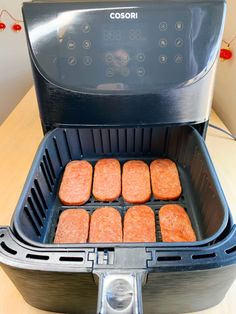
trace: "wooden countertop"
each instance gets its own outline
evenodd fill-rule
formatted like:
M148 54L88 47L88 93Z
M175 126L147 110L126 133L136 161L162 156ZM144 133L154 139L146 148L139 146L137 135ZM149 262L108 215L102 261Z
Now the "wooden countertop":
M32 87L22 100L4 123L0 127L0 225L9 225L11 217L21 192L37 148L43 136L41 128L37 105L34 89ZM236 142L232 140L226 135L216 130L209 128L206 142L225 194L227 200L234 218L236 222L236 194L235 190L236 182ZM51 313L36 309L27 304L5 274L0 267L0 314L10 314L14 313L21 314L36 314ZM196 313L209 314L234 314L236 306L236 280L235 282L221 303L213 308ZM213 111L210 122L225 128L226 127Z

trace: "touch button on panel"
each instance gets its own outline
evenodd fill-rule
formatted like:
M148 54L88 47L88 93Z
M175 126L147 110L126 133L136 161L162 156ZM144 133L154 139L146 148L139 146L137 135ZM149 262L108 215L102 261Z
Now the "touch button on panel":
M159 62L163 64L167 62L167 56L165 55L160 55L159 58Z
M183 62L183 56L180 54L179 54L175 56L174 59L175 63L177 63L178 64Z
M106 71L106 76L109 77L113 77L114 73L113 69L111 68L107 68Z
M120 60L121 64L125 65L128 64L129 60L129 55L126 53L125 53L120 56Z
M107 64L108 62L108 64L113 62L113 54L112 53L107 53L105 56L105 60Z
M184 27L184 25L182 21L177 21L175 25L175 29L178 31L182 31Z
M177 38L175 41L175 46L179 48L180 47L182 47L184 42L182 38Z
M76 47L76 43L72 40L69 40L67 43L68 50L69 49L74 49Z
M136 72L139 77L141 77L145 75L145 69L143 67L139 67Z
M92 58L89 56L84 56L83 61L84 65L88 66L92 64Z
M67 63L71 66L73 66L77 64L77 60L76 57L72 56L70 56L69 58L68 56Z
M168 41L167 43L167 39L163 38L162 37L159 41L159 45L162 49L163 48L167 47Z
M144 62L145 60L145 54L143 53L137 53L136 58L137 61L140 62Z
M84 24L83 23L82 28L83 33L88 33L90 30L90 25L88 24Z
M90 49L91 45L91 41L89 40L84 40L82 44L83 48L86 49Z
M162 21L159 25L159 30L162 31L166 31L168 27L167 23L163 21L163 23Z

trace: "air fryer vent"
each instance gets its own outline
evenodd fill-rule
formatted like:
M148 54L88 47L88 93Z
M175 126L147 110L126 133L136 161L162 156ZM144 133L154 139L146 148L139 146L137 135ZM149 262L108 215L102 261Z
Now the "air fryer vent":
M57 156L60 166L63 167L63 165L60 154L57 143L56 137L53 138L54 147L55 145L56 155Z
M18 252L8 246L5 242L1 242L1 244L0 244L3 250L12 255L16 255L17 253Z
M162 242L162 237L160 228L159 213L158 211L155 211L156 227L156 234L157 240L158 242Z
M68 142L67 133L66 135L66 130L63 130L63 134L64 136L65 142L69 157L70 160L72 160L72 157L69 144Z
M29 210L27 206L24 207L24 213L25 211L26 215L31 223L32 226L37 236L40 237L41 233L40 227L37 222L37 221L33 212Z
M214 253L210 253L208 254L201 254L197 255L196 253L196 255L192 255L192 259L202 259L211 258L215 258L216 256L216 254Z
M163 151L167 129L168 128L154 128L147 127L143 128L93 128L89 129L83 128L79 128L75 134L74 129L67 129L63 131L64 145L70 160L75 158L75 153L73 147L77 143L77 150L76 154L78 159L78 151L81 156L99 154L111 154L120 153L124 154L129 153L129 154L142 153L156 153L159 151ZM54 145L57 151L58 158L62 166L58 138L54 137Z
M40 200L39 196L37 195L34 188L31 188L31 191L33 202L36 206L36 208L37 208L40 215L43 220L46 216L44 209L44 207L41 201Z
M236 245L230 248L225 251L227 255L228 254L231 254L236 252Z
M34 217L35 221L35 224L36 222L39 228L40 229L43 225L42 218L40 216L38 209L36 205L33 201L31 197L28 197L28 201L29 211L30 212L32 217Z
M40 199L42 204L43 204L43 207L45 211L48 209L48 205L47 204L41 188L40 187L40 186L37 179L35 179L34 182L35 187L37 191L39 198Z
M60 261L65 262L80 262L80 263L84 262L84 258L82 257L77 257L73 256L75 257L71 256L72 257L61 256L59 259Z
M173 262L181 260L181 256L158 256L157 259L158 262Z
M44 177L50 193L51 191L52 193L52 188L53 182L51 180L53 179L51 179L49 174L46 170L46 169L45 165L43 161L41 161L40 166Z
M26 258L30 259L41 260L49 260L49 256L43 255L28 254L27 253Z

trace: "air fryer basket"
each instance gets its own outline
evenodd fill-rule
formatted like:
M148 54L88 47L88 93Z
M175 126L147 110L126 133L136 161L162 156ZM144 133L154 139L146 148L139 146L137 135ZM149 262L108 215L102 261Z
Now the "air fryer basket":
M196 130L189 126L178 127L94 128L82 128L56 129L46 135L37 153L18 204L12 219L12 227L0 227L0 262L4 270L29 304L44 310L68 313L93 314L97 311L98 314L117 313L117 309L124 314L142 314L144 309L145 314L161 313L170 314L196 311L215 305L221 301L234 280L236 275L236 229L233 225L230 213L202 137ZM176 202L186 207L199 241L191 243L162 243L159 232L156 243L78 244L58 245L52 243L59 213L68 207L62 205L59 201L57 195L64 167L70 160L86 158L93 163L98 159L108 156L118 158L122 164L125 160L137 158L144 160L148 163L155 158L168 157L177 163L184 192ZM113 202L104 204L118 208L123 215L128 206L121 198ZM96 208L105 205L91 198L83 207L91 212ZM163 202L151 198L149 205L155 210L158 229L158 211Z
M57 196L61 178L65 166L70 160L81 159L88 159L93 165L99 158L110 157L118 158L122 163L130 159L140 159L150 163L154 158L167 157L177 162L183 189L180 199L171 202L180 204L187 210L199 241L190 243L182 243L183 246L205 245L213 242L223 233L229 221L229 211L223 194L203 140L196 130L188 126L181 127L165 127L107 128L88 128L68 129L58 128L46 135L39 149L12 220L12 226L16 235L25 242L31 245L45 247L52 245L55 231L60 212L70 207L61 204ZM82 207L91 212L100 206L109 205L117 208L123 216L130 205L120 198L113 202L101 203L92 198ZM179 246L180 244L171 244L161 243L158 220L158 211L162 205L170 202L156 200L152 197L148 203L156 213L157 237L157 243L149 244L149 246ZM121 244L125 246L133 246L133 244ZM140 243L140 247L148 244ZM94 247L93 243L86 246Z

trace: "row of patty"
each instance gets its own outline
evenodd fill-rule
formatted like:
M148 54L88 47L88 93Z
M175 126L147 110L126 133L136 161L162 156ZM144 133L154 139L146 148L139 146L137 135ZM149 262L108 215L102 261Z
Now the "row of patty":
M155 215L153 210L149 206L143 205L137 205L129 208L125 214L124 218L123 227L120 212L116 209L110 206L98 208L92 213L91 218L87 211L81 208L77 209L70 209L63 211L60 216L54 240L54 243L62 244L63 243L105 243L128 242L156 242L156 234ZM161 207L159 211L159 218L162 240L164 242L187 242L196 241L196 237L191 225L190 220L184 208L176 204L169 204Z
M122 168L118 159L108 158L99 160L95 165L94 169L88 161L84 160L77 160L69 162L65 169L59 191L59 198L64 205L83 205L88 201L91 195L91 191L96 200L104 202L116 200L121 195L126 202L136 204L141 204L149 201L152 193L156 199L163 200L174 200L180 197L182 190L177 168L175 163L168 159L158 159L151 162L150 167L143 161L139 160L132 160L125 162Z

